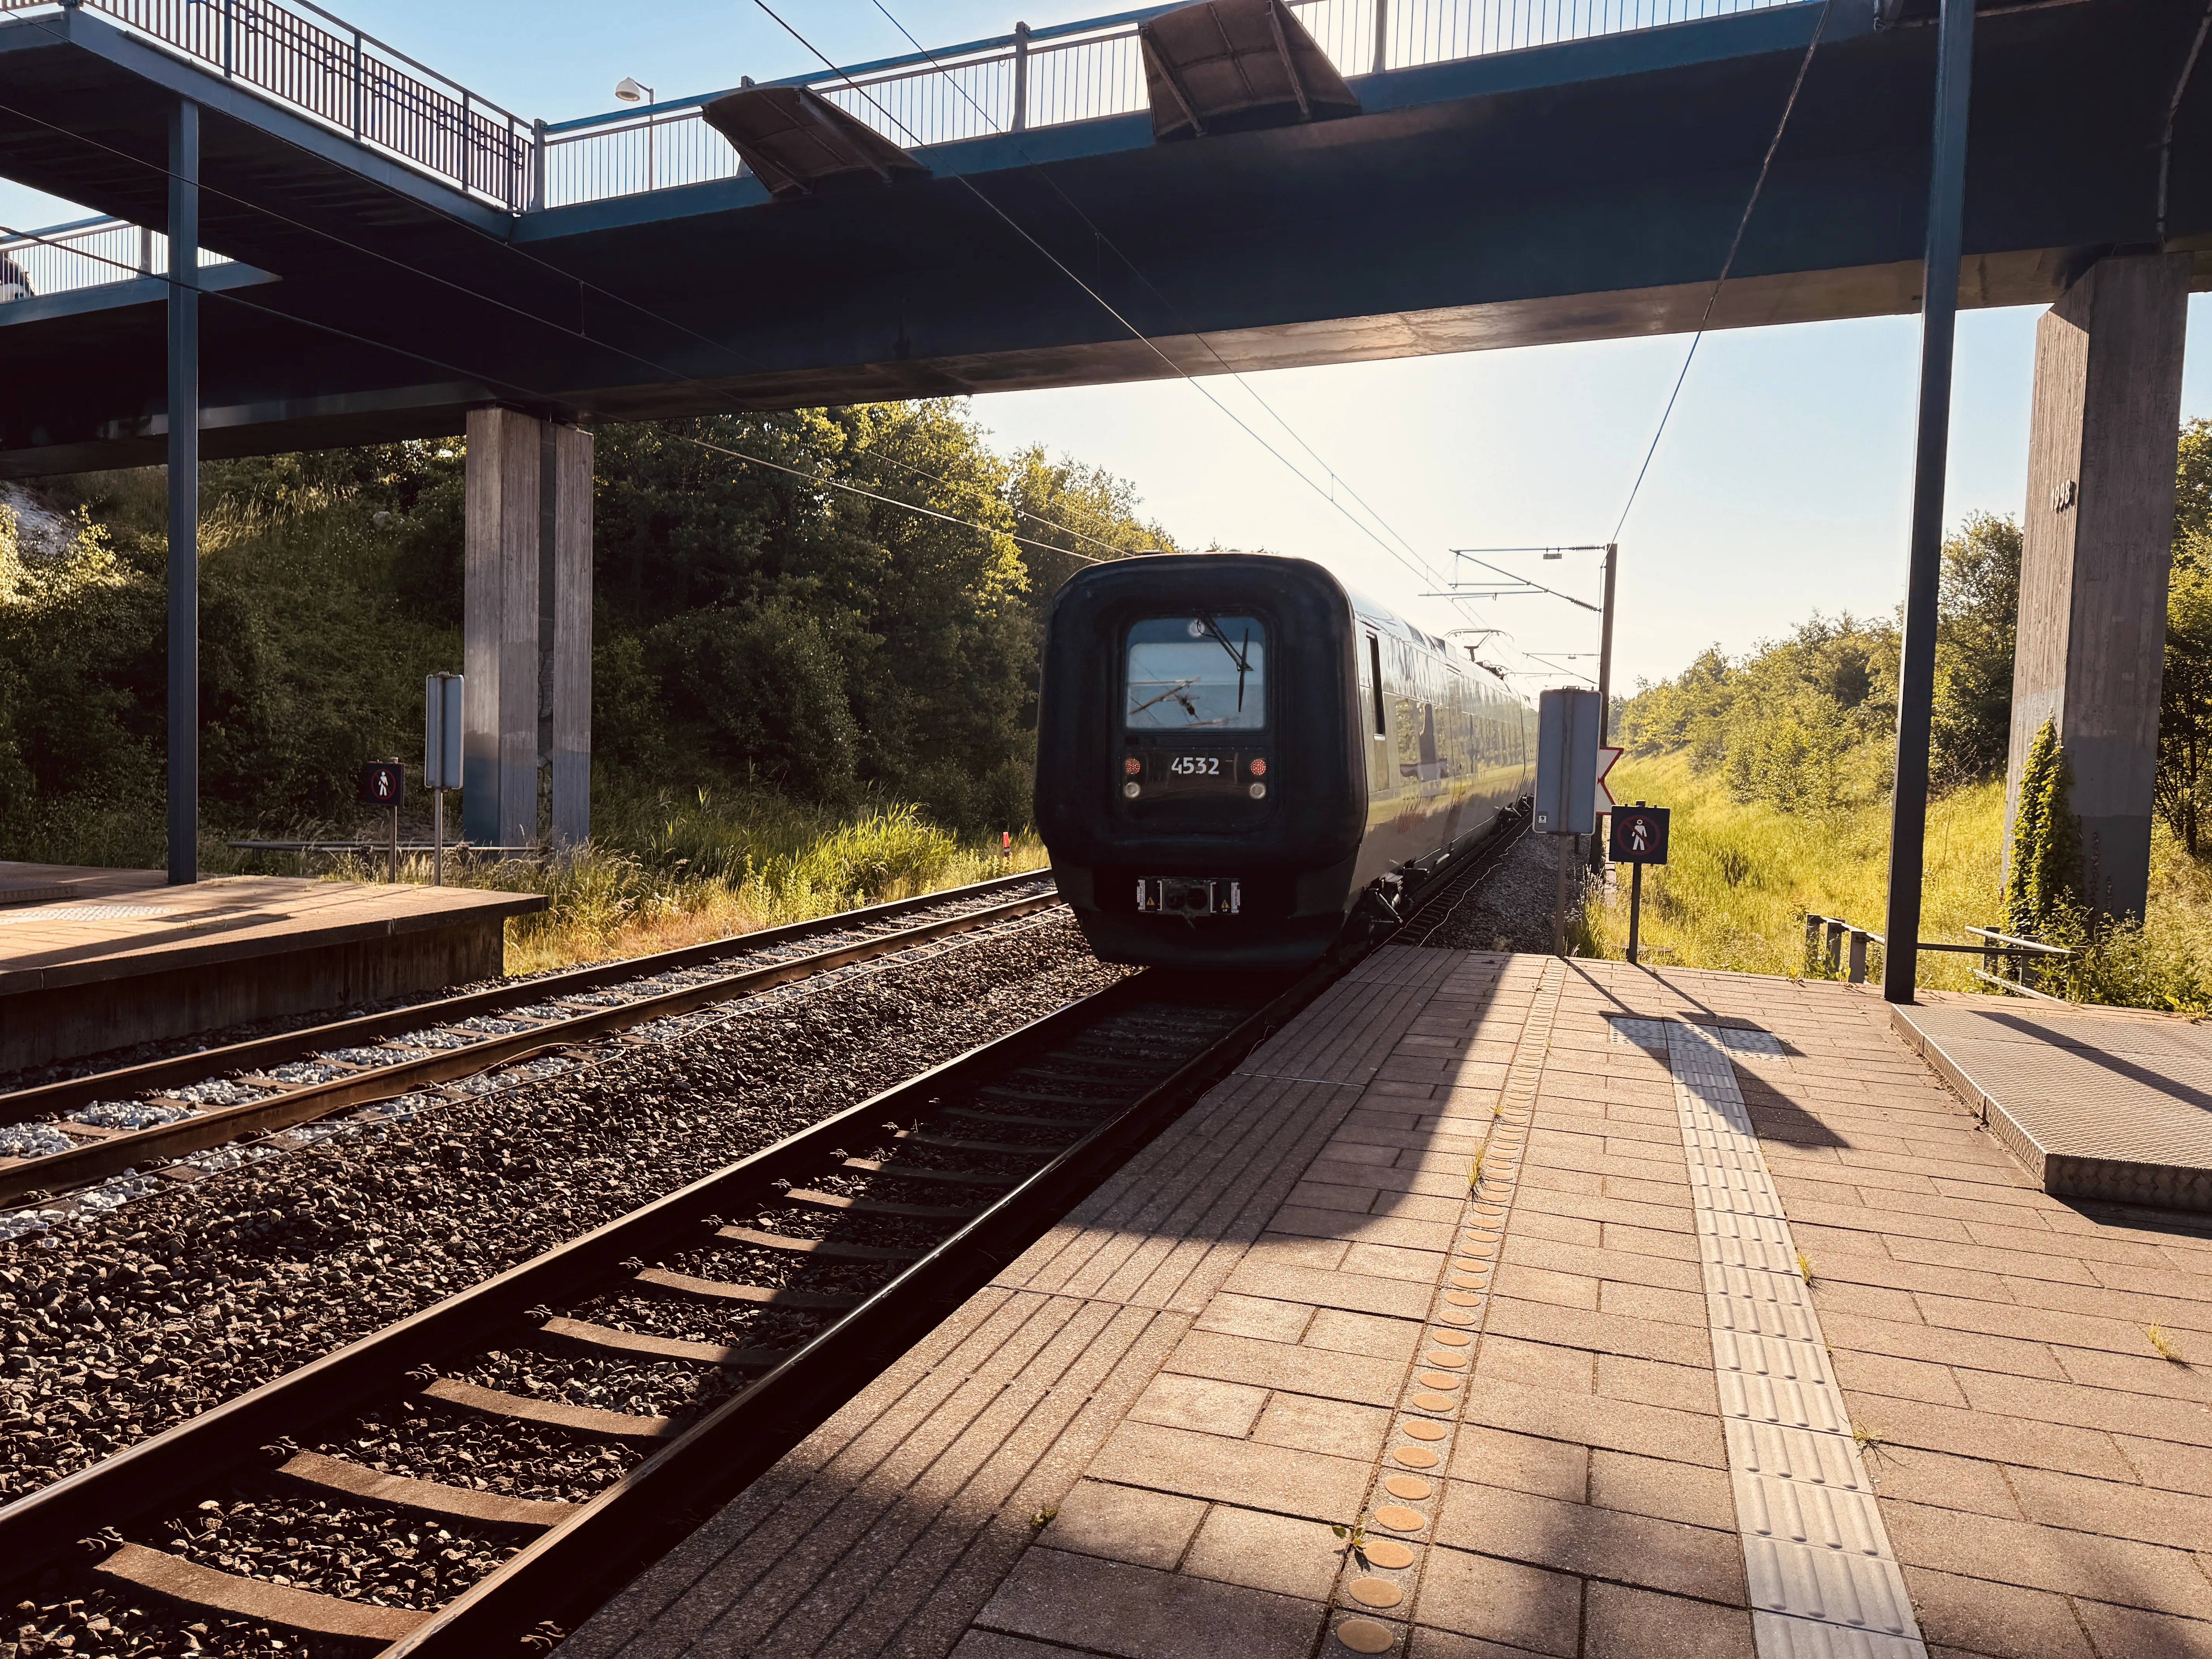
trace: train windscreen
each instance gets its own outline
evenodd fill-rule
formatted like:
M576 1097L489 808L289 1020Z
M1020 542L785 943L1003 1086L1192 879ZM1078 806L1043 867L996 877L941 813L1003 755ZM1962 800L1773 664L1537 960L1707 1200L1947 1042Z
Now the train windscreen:
M1127 730L1257 729L1266 725L1265 666L1266 637L1263 624L1251 617L1204 615L1142 620L1127 630L1125 720Z

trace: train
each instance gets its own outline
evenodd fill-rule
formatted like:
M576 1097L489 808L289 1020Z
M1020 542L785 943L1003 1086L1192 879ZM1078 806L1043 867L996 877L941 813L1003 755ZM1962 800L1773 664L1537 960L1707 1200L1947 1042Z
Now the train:
M1148 555L1091 566L1063 585L1050 608L1039 689L1036 817L1060 893L1101 959L1138 965L1265 971L1293 969L1316 962L1351 931L1393 921L1410 892L1523 811L1534 775L1536 712L1496 676L1438 637L1354 592L1313 561L1266 554Z

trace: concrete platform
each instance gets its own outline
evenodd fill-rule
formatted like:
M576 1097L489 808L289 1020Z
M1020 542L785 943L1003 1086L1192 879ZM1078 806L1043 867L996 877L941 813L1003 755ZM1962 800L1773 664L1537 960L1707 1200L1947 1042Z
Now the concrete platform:
M1370 958L849 1406L562 1644L563 1659L749 1655L1206 1659L1385 1651L1439 1659L1555 1656L2057 1656L2063 1659L2212 1653L2212 1233L2184 1218L2064 1202L2049 1194L1891 1029L1887 1006L1861 987L1394 948ZM1331 1528L1364 1522L1362 1559Z
M504 918L544 908L543 897L470 890L235 876L172 888L159 872L0 862L0 890L73 894L59 901L0 905L0 1072L258 1019L330 1009L495 976L502 971Z
M2212 1031L2177 1016L2129 1010L2064 1008L1974 997L1968 1005L1953 1002L1896 1007L1893 1013L1899 1035L1942 1075L2051 1194L2212 1213Z

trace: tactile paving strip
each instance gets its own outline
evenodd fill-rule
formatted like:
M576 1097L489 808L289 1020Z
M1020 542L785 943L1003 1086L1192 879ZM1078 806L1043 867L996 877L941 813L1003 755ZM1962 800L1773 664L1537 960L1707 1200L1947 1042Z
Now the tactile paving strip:
M1547 962L1470 1178L1454 1249L1435 1293L1427 1328L1401 1391L1399 1408L1372 1497L1365 1565L1347 1551L1331 1609L1328 1652L1376 1654L1407 1651L1410 1620L1489 1301L1490 1287L1514 1198L1543 1065L1565 978L1562 963Z
M1776 1054L1784 1051L1771 1034L1674 1022L1614 1020L1620 1039L1667 1050L1692 1188L1721 1406L1760 1659L1926 1659L1926 1653L1830 1361L1799 1256L1740 1091L1730 1052Z

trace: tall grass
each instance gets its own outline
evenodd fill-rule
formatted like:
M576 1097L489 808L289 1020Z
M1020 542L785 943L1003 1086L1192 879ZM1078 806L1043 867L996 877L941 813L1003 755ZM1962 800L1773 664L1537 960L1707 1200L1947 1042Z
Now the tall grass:
M1047 866L1048 855L1033 833L1024 833L1004 853L996 843L963 842L904 804L878 806L850 820L769 796L720 803L702 792L683 804L659 800L657 824L633 811L610 826L610 839L538 860L496 860L449 854L444 874L447 884L543 895L548 909L507 921L506 963L509 974L533 974L586 963L643 955ZM385 860L349 856L314 859L311 872L293 858L262 861L260 868L283 867L336 879L382 881ZM433 873L429 857L410 855L402 860L401 880L427 884Z
M1618 800L1644 799L1673 808L1669 864L1645 872L1640 954L1646 962L1778 975L1807 975L1803 917L1808 912L1839 917L1877 933L1883 931L1887 898L1889 817L1887 799L1863 799L1823 813L1785 813L1762 803L1734 800L1722 775L1697 770L1686 755L1623 759L1607 782ZM2051 986L2073 999L2203 1012L2212 994L2212 873L2187 856L2161 824L2154 833L2150 906L2141 926L2102 929L2076 966ZM1921 939L1968 943L1965 927L2002 926L2003 786L1995 781L1947 793L1929 803ZM1610 897L1591 904L1581 933L1582 949L1612 958L1626 954L1630 873L1624 868ZM1923 952L1917 976L1923 987L1966 991L1990 989L1972 976L1979 957Z

